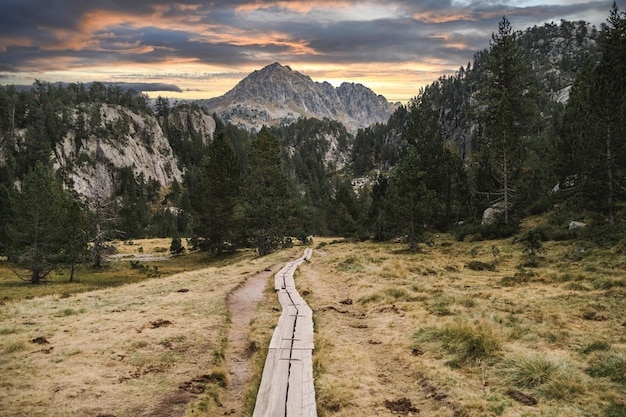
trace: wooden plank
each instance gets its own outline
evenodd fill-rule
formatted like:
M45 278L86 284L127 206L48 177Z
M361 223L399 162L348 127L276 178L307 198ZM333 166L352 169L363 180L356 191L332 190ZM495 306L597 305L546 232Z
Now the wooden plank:
M294 351L291 356L292 356L290 363L289 384L289 388L286 405L287 416L292 417L292 416L297 417L302 416L302 385L303 373L302 362L300 358L301 351Z
M313 250L307 247L302 257L285 265L275 276L275 287L278 299L283 310L271 340L254 411L253 417L317 417L312 366L312 353L314 346L314 333L312 317L312 311L297 291L293 277L295 270L301 263L309 260Z
M288 380L285 378L275 378L275 375L285 375L288 371L288 362L280 359L281 350L277 349L271 349L268 353L262 377L262 380L272 381L272 383L265 384L261 384L257 396L257 400L253 416L254 417L284 416L286 406L284 398Z

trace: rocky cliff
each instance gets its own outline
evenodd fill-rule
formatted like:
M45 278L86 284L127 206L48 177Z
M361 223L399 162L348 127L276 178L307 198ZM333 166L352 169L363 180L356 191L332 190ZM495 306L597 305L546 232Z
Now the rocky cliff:
M221 97L199 101L210 113L214 112L223 120L249 130L259 130L263 125L276 126L290 124L301 118L313 118L322 119L327 118L341 122L352 132L376 123L385 123L398 105L390 103L381 95L377 95L370 89L360 84L344 83L336 88L327 82L314 82L311 78L278 63L274 63L260 70L255 71L241 81L236 86Z
M112 195L115 190L116 173L123 168L131 168L135 177L142 176L147 181L151 179L156 181L162 186L168 186L175 181L181 182L182 175L169 143L155 117L151 115L139 115L124 107L104 104L97 105L101 120L100 126L85 138L78 140L76 129L70 129L64 139L54 148L54 157L56 168L62 168L78 193L92 199L97 194ZM100 161L106 168L106 175L96 175L96 167Z

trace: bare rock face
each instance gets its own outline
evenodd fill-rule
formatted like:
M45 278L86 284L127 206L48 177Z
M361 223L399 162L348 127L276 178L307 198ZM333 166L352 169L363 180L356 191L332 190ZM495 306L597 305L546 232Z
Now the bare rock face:
M188 107L182 107L176 109L168 115L168 122L173 126L182 131L193 133L201 136L205 145L207 145L211 142L216 129L216 123L212 116L202 111L198 108Z
M344 83L336 88L327 82L314 82L311 78L278 63L274 63L260 70L255 71L240 82L231 90L221 97L198 101L211 113L215 112L224 122L230 122L242 128L257 131L264 125L288 125L302 118L332 119L343 123L350 131L355 132L360 128L364 128L376 123L385 123L399 104L389 103L383 96L377 95L370 89L360 84Z
M181 182L182 175L169 143L155 117L148 115L139 115L122 107L103 104L100 108L102 123L97 135L91 134L77 145L75 130L71 130L64 140L56 148L54 154L56 168L64 169L77 192L89 198L99 195L112 195L115 189L116 170L130 167L136 177L142 175L146 181L153 179L163 186L168 186L175 181ZM106 173L96 173L97 165L106 167Z

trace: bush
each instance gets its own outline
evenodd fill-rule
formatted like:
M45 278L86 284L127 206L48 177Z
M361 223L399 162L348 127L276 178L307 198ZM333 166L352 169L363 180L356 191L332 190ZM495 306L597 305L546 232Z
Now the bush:
M607 351L611 349L611 344L605 341L596 341L586 345L581 349L581 353L585 354L589 354L596 351Z
M604 412L603 417L626 417L626 405L622 403L622 404L613 403L608 406Z
M439 316L453 315L449 308L455 301L453 297L446 295L440 295L433 298L428 306L428 311L432 314Z
M560 372L563 365L562 361L539 354L530 354L517 357L518 358L509 359L508 363L508 367L512 368L511 377L511 381L515 386L526 388L535 388L546 383L551 380L554 376Z
M173 237L171 241L170 249L169 249L171 254L175 256L181 255L185 252L185 248L182 244L180 237Z

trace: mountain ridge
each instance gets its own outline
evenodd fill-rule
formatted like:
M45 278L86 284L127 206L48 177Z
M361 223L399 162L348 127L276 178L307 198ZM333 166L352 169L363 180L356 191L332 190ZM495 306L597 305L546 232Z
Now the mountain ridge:
M279 63L275 62L259 70L255 70L243 79L233 88L222 96L206 100L198 100L197 103L206 108L209 113L215 113L223 120L250 131L258 131L263 125L276 126L290 124L301 118L333 119L343 123L352 133L376 123L385 123L400 103L389 103L384 96L378 95L363 84L344 82L337 88L328 82L315 82L308 76Z

